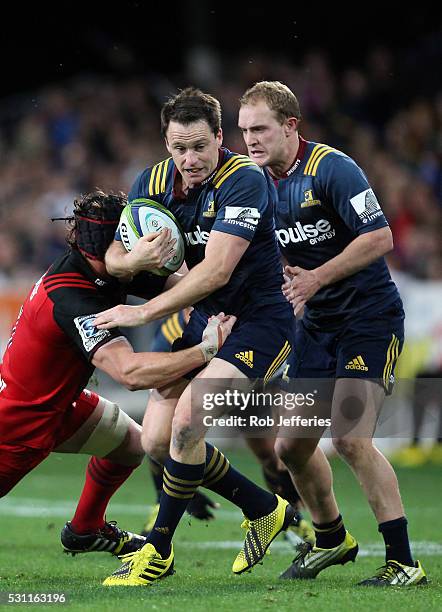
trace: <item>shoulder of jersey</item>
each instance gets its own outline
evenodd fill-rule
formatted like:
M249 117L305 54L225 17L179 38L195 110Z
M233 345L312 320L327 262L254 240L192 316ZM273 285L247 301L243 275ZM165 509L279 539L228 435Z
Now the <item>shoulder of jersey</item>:
M171 156L146 170L145 180L146 192L148 196L160 195L159 194L166 192L168 180L173 174L173 166L174 166Z
M68 255L64 260L54 267L51 267L43 276L41 280L46 293L49 294L56 290L77 289L75 290L84 289L91 290L95 292L97 288L94 283L85 277L72 263Z
M249 172L250 170L258 172L263 175L263 172L261 168L247 156L238 154L233 154L218 170L212 180L212 183L215 189L219 189L230 177L234 176L237 178L245 171Z
M323 169L337 157L351 159L339 150L324 144L317 143L313 147L313 148L307 156L307 160L303 172L304 175L317 176L319 168Z

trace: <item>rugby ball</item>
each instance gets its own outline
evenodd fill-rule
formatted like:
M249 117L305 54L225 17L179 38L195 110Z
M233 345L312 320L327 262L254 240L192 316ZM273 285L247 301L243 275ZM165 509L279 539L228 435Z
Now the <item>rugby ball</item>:
M151 270L152 273L162 276L167 276L177 271L183 263L185 252L185 242L183 232L178 222L170 211L162 205L152 200L142 198L138 198L125 206L121 215L119 225L119 231L122 243L128 252L132 250L136 242L140 237L150 233L157 232L164 228L169 228L172 232L172 238L177 241L174 248L175 254L162 268Z

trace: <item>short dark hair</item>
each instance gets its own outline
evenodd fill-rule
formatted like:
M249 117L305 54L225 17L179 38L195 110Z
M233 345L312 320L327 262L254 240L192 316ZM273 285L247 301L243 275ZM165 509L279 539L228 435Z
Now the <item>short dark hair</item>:
M127 195L122 192L113 193L113 192L106 193L97 189L74 200L73 207L73 216L66 219L69 223L66 241L72 248L77 249L85 255L93 259L104 260L105 253L112 241L119 222L120 216L124 207L127 203Z
M246 91L240 99L240 106L251 104L253 105L262 100L267 104L270 109L276 114L277 119L281 124L290 117L294 117L300 120L301 118L299 103L294 93L284 84L278 81L262 81L257 83Z
M207 122L212 132L217 135L221 127L221 107L219 101L209 94L203 92L199 89L192 87L187 87L174 96L168 99L161 109L161 133L165 138L168 127L171 121L175 121L183 125L187 125L194 122L202 120Z

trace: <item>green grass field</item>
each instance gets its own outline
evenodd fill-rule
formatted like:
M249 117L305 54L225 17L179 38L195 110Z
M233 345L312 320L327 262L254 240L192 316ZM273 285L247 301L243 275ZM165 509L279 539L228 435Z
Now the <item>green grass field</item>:
M328 569L312 582L288 582L279 580L278 575L292 561L293 551L281 536L273 543L271 555L266 557L264 565L256 567L252 573L235 577L231 572L231 564L242 543L241 515L231 504L224 502L216 520L208 525L185 516L175 538L176 574L148 588L144 587L110 589L101 587L101 581L117 567L118 560L106 553L79 555L73 558L62 553L58 535L65 521L71 518L82 484L87 457L52 455L47 461L21 482L7 498L0 501L1 540L0 555L0 592L64 592L70 601L63 606L73 610L111 610L138 609L188 612L213 611L309 610L333 612L337 610L398 610L419 612L442 609L442 584L441 469L435 466L398 472L416 556L422 560L430 581L428 586L405 589L376 590L356 588L354 583L372 574L383 561L381 538L357 484L349 470L339 461L333 461L336 492L347 527L359 541L361 552L356 563ZM145 517L144 506L153 503L153 493L146 467L142 465L116 495L110 505L107 519L116 519L123 528L136 531L140 529ZM257 481L261 482L259 467L247 451L227 453L233 463ZM28 605L19 608L55 609L57 605Z

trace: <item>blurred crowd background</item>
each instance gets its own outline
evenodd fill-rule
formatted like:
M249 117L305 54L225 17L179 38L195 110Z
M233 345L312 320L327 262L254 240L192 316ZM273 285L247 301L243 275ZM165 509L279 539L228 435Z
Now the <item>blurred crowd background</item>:
M398 376L407 382L417 376L442 377L442 121L442 25L437 7L404 6L389 18L373 5L347 13L332 6L310 11L282 2L274 9L264 5L200 2L196 0L155 6L147 0L129 0L102 7L94 21L91 2L68 0L44 13L44 1L37 6L16 6L19 36L12 17L5 23L0 41L3 58L0 105L0 348L2 353L25 293L65 248L65 223L49 219L70 215L74 198L94 188L127 192L140 170L168 156L160 134L159 111L166 98L185 86L196 85L218 97L223 107L224 145L237 152L246 152L237 124L238 100L246 89L259 80L281 80L297 94L303 116L300 131L305 138L333 146L350 155L364 169L392 228L395 247L387 259L403 296L406 314L406 344L398 365ZM415 455L419 436L436 439L437 461L442 463L442 409L439 392L424 401L433 411L422 434L422 404L406 398L419 396L415 383L404 395L399 390L399 401L410 405L410 422L404 435L413 439L412 457L404 457L409 466L427 461L430 455ZM151 324L130 336L136 349L145 351L158 324ZM144 410L145 396L134 398L129 409L127 393L120 401L114 384L111 395L129 410ZM111 380L100 380L100 392L106 394ZM411 404L418 406L419 418L411 418Z
M442 172L441 167L442 127L442 89L433 69L437 62L439 38L432 37L410 44L407 50L393 50L379 44L368 49L356 68L351 62L333 67L326 50L311 50L300 59L284 54L246 53L235 58L204 46L191 48L180 71L172 76L154 72L137 74L136 61L128 49L122 49L126 76L118 74L81 73L66 80L4 97L0 104L0 285L27 284L39 275L65 247L63 223L51 223L50 217L68 214L75 197L95 187L127 191L138 173L146 166L167 156L159 129L159 110L166 97L187 84L200 86L219 98L223 107L224 144L235 151L245 151L237 125L238 99L247 87L260 79L278 79L289 85L299 98L303 117L300 132L308 139L329 144L349 154L366 172L393 230L395 248L389 259L390 266L422 279L442 280Z

